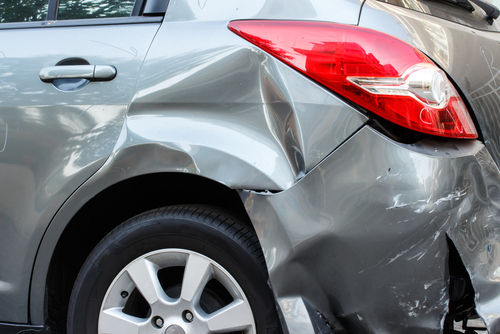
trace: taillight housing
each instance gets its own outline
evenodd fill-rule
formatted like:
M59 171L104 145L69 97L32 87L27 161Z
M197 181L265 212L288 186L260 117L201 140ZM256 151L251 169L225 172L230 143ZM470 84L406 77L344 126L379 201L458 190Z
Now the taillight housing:
M410 45L390 35L369 29L354 26L325 22L302 21L246 20L237 20L229 23L230 30L307 76L356 104L398 125L427 134L455 138L477 138L477 132L464 102L444 72L440 69L424 54Z

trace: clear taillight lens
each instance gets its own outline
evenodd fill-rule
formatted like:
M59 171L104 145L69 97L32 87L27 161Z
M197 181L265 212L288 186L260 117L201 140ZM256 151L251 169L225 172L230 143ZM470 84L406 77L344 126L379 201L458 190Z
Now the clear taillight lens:
M477 138L477 133L465 104L444 72L437 67L427 56L403 41L383 33L361 27L322 22L300 21L242 20L230 22L229 29L292 67L344 97L370 111L392 122L413 130L434 135L456 138Z

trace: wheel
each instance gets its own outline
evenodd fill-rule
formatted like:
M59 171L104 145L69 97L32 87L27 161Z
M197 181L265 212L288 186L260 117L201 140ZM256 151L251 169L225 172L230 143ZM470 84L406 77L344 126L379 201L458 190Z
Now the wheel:
M97 333L104 334L154 333L175 334L232 333L258 334L281 333L274 299L267 282L267 273L258 241L254 233L242 223L217 209L193 206L176 206L151 211L132 218L111 231L93 250L82 267L73 287L68 310L67 329L69 334Z

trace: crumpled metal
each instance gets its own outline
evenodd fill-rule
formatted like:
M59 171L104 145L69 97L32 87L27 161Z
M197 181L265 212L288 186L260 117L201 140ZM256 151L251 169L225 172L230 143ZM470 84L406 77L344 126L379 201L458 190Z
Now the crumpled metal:
M477 311L486 323L490 333L498 333L500 317L500 173L484 145L477 141L454 143L427 140L414 145L396 143L368 126L357 133L290 189L276 194L245 191L241 193L262 245L269 270L271 283L278 298L300 295L328 317L339 320L351 333L441 333L449 302L448 237L453 241L469 273L476 295Z

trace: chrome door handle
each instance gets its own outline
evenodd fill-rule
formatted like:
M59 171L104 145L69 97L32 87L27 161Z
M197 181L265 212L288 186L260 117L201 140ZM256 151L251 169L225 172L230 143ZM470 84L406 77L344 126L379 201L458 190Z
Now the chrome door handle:
M45 82L51 82L57 79L86 79L92 81L108 81L114 79L117 73L116 67L109 65L62 65L60 66L51 66L43 68L42 69L39 74L41 80Z

